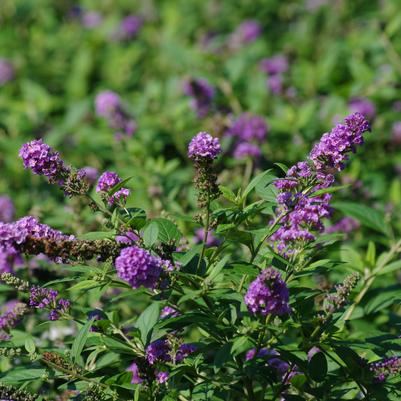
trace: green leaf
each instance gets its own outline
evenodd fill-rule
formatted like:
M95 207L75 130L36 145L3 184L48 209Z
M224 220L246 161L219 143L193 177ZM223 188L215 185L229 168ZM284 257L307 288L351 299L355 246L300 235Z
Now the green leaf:
M244 191L242 195L242 199L246 199L246 198L249 194L258 184L263 185L263 182L266 185L274 180L276 177L271 174L271 169L268 170L263 172L259 174L255 177L252 180L248 185Z
M7 372L2 376L0 378L0 382L4 384L11 384L21 382L27 382L39 379L43 377L46 373L46 369L28 369L25 367L18 367L11 370Z
M128 182L134 177L132 176L131 176L127 178L118 183L108 191L108 195L110 196L114 194L123 187Z
M94 318L93 318L86 322L86 323L80 330L77 335L77 336L74 341L71 348L71 354L72 358L76 363L81 364L82 359L81 354L82 352L88 337L90 328L94 320Z
M321 195L328 193L333 193L341 190L346 188L350 186L350 185L346 184L348 185L337 186L325 188L319 190L310 194L310 197L313 197Z
M234 192L229 188L225 186L221 185L220 184L219 188L222 193L224 198L233 203L236 203L236 196Z
M144 231L143 235L143 239L145 246L149 248L157 241L159 234L159 227L157 223L153 222L151 222L146 228Z
M33 354L35 352L36 348L35 342L34 342L32 338L27 338L25 341L25 347L26 351L30 354Z
M384 214L382 212L359 203L343 202L336 202L332 204L334 208L339 210L345 214L355 218L363 225L372 229L388 235L389 229L385 222Z
M328 368L327 361L326 357L323 352L317 352L317 353L313 355L309 363L308 367L309 373L312 379L318 382L320 382L324 380L327 374Z
M148 343L151 332L153 328L157 322L160 314L159 305L157 302L154 302L146 308L139 317L136 323L136 327L140 330L142 343L145 345Z
M159 231L158 235L158 239L163 243L178 242L182 235L175 224L169 220L162 218L157 218L151 222L157 224Z
M79 236L79 239L86 240L90 240L109 239L113 239L115 235L116 234L112 231L107 231L109 232L103 231L97 231L95 232L90 232L83 234Z
M375 266L376 260L376 250L375 243L371 241L369 241L368 250L367 249L366 259L367 263L372 267Z
M71 287L68 288L69 291L83 290L92 289L100 286L101 285L98 281L92 280L84 280L82 281L81 281Z

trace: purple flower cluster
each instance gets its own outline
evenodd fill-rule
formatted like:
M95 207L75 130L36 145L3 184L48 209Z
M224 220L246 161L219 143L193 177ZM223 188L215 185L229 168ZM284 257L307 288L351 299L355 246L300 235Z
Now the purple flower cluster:
M41 287L34 286L30 288L29 306L36 309L46 309L50 310L49 316L50 320L54 321L59 319L63 314L67 312L70 306L70 302L68 300L61 298L57 299L58 295L58 291Z
M387 377L399 374L401 373L401 357L397 356L392 357L388 358L370 364L369 369L373 373L375 377L378 382L384 382Z
M7 196L0 196L0 222L5 222L7 223L12 221L14 217L15 213L15 209L12 200Z
M13 300L8 302L1 308L0 323L0 340L5 341L10 339L9 331L16 326L22 317L26 312L26 304L22 303L17 300Z
M260 62L260 66L261 70L268 74L267 85L270 90L273 94L279 95L283 93L284 81L284 73L288 71L289 66L287 58L283 55L277 55L270 58L265 58ZM294 89L289 88L290 93Z
M394 145L399 146L401 145L401 121L398 121L393 124L392 129L391 137L391 141Z
M96 11L84 11L81 17L81 22L84 27L90 29L95 28L101 25L103 21L103 15Z
M180 316L180 312L174 308L167 306L166 306L161 310L160 317L162 319L171 318Z
M212 136L206 132L200 132L192 139L189 145L188 150L188 156L193 159L207 159L211 160L216 159L221 152L221 148L220 144L219 139Z
M270 238L275 244L278 252L287 256L294 255L307 244L315 240L314 231L322 232L324 228L322 220L332 215L329 203L331 199L331 194L313 195L316 191L330 187L334 181L334 173L344 169L349 153L355 152L356 146L363 144L363 134L371 128L362 114L356 113L345 118L345 124L339 124L328 133L324 134L319 142L313 148L308 158L309 162L300 162L289 169L285 178L276 181L275 185L278 190L277 201L279 205L276 214L280 227Z
M31 169L34 174L46 176L50 181L63 185L66 178L70 172L70 168L65 165L58 152L54 151L51 147L44 143L41 138L27 143L22 146L19 152L19 156L22 158L24 167L27 169Z
M116 130L115 135L118 140L125 136L131 137L137 129L137 124L129 114L124 109L120 99L119 95L111 91L103 91L96 96L95 103L95 107L97 115L106 119L111 129Z
M360 223L358 221L351 217L346 216L331 226L326 229L327 234L328 233L335 233L337 232L345 234L349 234L356 230L360 227Z
M156 364L158 362L168 362L179 363L183 361L188 356L196 351L196 347L191 344L181 344L174 355L171 347L169 343L166 339L160 339L153 342L147 347L146 352L146 357L149 364L152 365Z
M142 27L143 21L141 17L134 15L128 15L122 19L118 28L114 35L114 39L119 40L128 40L134 38L138 33L141 27Z
M229 41L229 47L235 49L239 48L256 40L260 35L262 31L260 24L254 20L246 20L241 23L231 35Z
M131 384L141 384L143 381L142 377L141 379L139 368L137 363L135 362L133 362L126 370L127 372L131 372L132 374Z
M241 159L248 156L256 158L261 156L260 145L266 138L268 130L268 127L263 117L246 113L242 113L226 133L228 135L236 138L238 142L234 151L234 157Z
M150 254L147 250L135 246L131 246L123 249L115 261L115 266L119 277L130 284L135 289L144 286L145 288L154 289L158 282L163 270L163 260Z
M274 349L261 348L258 352L256 348L251 348L253 349L248 350L245 357L245 361L252 361L255 357L260 358L266 359L266 364L274 370L280 380L285 379L287 384L295 375L299 374L298 369L294 368L290 370L290 366L287 362L283 361L280 357L280 353Z
M8 61L4 59L0 59L0 85L3 85L8 82L14 79L15 75L15 73L13 65Z
M215 94L214 88L210 85L206 79L198 78L192 78L184 81L183 86L183 91L185 95L191 97L191 107L196 111L199 118L203 118L210 112Z
M130 190L126 188L121 188L112 194L110 195L109 193L115 186L121 182L121 179L116 172L105 171L99 178L96 188L96 190L109 205L110 206L114 205L119 202L125 203L127 198L130 194Z
M78 174L84 179L91 185L92 185L97 181L98 177L98 171L96 168L89 166L88 166L81 168L78 172Z
M11 272L14 266L22 263L22 258L18 249L20 245L24 243L28 237L47 239L56 241L65 240L71 241L75 237L65 235L59 231L55 230L47 225L39 223L33 216L27 216L15 222L9 223L0 223L0 272Z
M285 283L281 278L280 273L272 268L266 268L258 276L250 285L244 299L249 311L253 314L260 314L264 316L269 314L276 315L282 315L290 313L291 309L288 304L289 300L289 292Z

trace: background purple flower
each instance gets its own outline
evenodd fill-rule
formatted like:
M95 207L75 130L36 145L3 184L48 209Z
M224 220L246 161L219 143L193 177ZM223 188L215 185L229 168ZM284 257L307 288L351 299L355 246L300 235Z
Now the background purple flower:
M0 59L0 85L3 85L8 82L14 79L15 75L15 73L13 65L8 61L4 59Z
M233 48L237 48L250 43L256 40L260 35L262 31L261 26L258 21L252 20L246 20L241 23L231 35L229 42L229 46Z
M350 111L354 113L356 113L356 112L361 114L370 120L374 118L376 114L376 108L373 102L368 99L361 98L357 97L359 98L354 98L350 100L349 105Z
M206 246L210 247L214 246L218 246L220 244L220 240L214 236L214 232L213 230L209 230L207 239ZM195 231L195 242L198 243L202 243L204 238L204 234L205 232L204 228L200 228Z
M14 205L11 199L7 196L0 196L0 221L5 222L10 222L14 219L15 211Z
M274 75L281 74L287 72L289 66L287 58L283 55L277 55L270 58L266 58L264 59L260 62L260 66L261 70L265 72L271 76Z
M191 103L191 107L196 111L199 118L203 118L210 112L214 96L215 96L215 90L209 83L206 79L198 78L192 78L184 81L183 86L183 90L184 94L192 98Z

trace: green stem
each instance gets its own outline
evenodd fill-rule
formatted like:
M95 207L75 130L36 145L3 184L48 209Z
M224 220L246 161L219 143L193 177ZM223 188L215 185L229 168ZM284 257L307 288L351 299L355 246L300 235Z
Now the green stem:
M199 273L200 271L200 267L205 254L206 246L209 232L210 216L210 193L208 192L207 202L206 207L206 219L204 228L204 232L202 246L200 257L197 265L196 272Z

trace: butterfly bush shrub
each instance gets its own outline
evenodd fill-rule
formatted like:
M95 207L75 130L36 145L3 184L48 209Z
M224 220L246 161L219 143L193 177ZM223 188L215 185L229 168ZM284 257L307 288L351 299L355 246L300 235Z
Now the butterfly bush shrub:
M334 248L345 238L338 231L348 234L360 225L349 216L338 222L332 222L332 202L341 186L336 185L339 175L347 166L353 153L363 152L364 138L371 130L364 116L357 112L345 118L315 144L306 158L289 168L282 166L259 173L238 189L219 184L218 165L222 150L219 139L206 132L195 135L188 145L188 157L192 163L198 206L196 214L150 216L137 205L128 205L130 191L135 191L135 182L121 178L115 171L104 171L95 182L93 169L70 167L59 153L39 139L24 144L19 153L23 166L57 186L65 196L81 199L81 206L92 211L103 226L102 230L84 233L63 233L31 216L14 220L13 202L5 197L0 226L0 264L2 289L10 300L2 306L0 319L1 353L5 372L0 379L0 397L11 400L250 400L376 400L399 399L401 364L399 332L386 331L386 321L381 321L377 332L360 334L352 323L365 312L361 308L376 278L395 268L401 247L394 230L382 233L380 239L382 254L377 256L374 244L370 241L363 263L345 263L338 258L322 258L328 248ZM98 111L115 129L121 129L126 122L119 99L111 93L103 93L98 99ZM54 279L44 283L40 278L40 267L29 267L39 260L51 269ZM268 128L246 114L243 119L251 119L263 138ZM283 60L274 58L265 67L282 70ZM195 233L195 241L182 235L189 225ZM206 110L205 95L196 108ZM234 127L229 135L237 135Z

